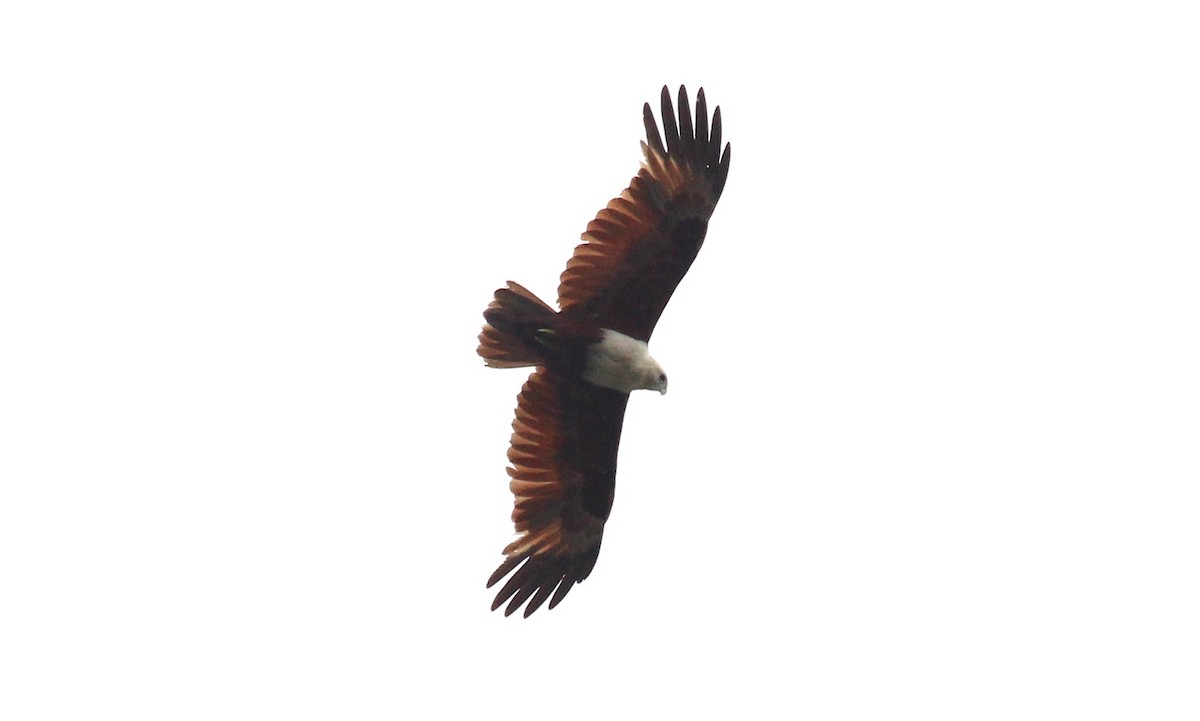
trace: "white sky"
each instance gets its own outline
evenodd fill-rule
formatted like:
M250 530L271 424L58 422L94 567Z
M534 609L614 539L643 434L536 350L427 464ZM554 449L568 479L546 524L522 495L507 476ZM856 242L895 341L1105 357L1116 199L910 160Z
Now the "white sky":
M984 12L961 3L820 3L779 14L755 3L674 6L613 2L585 10L384 3L116 3L6 3L0 15L0 554L0 717L161 719L640 718L989 719L1197 718L1200 669L1200 338L1200 26L1186 3L1006 2ZM627 416L614 511L595 573L558 608L524 620L491 613L485 582L511 535L505 457L512 411L525 372L485 370L473 347L490 292L511 277L549 298L584 225L638 168L642 105L665 84L705 88L734 146L731 174L704 249L664 315L651 347L672 377L669 395L637 394Z

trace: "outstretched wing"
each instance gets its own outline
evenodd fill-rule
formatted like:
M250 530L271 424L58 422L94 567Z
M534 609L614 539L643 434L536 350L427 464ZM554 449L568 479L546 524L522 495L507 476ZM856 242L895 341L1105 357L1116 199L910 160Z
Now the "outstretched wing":
M642 145L645 161L629 186L591 221L560 278L558 303L565 313L581 313L606 327L647 342L668 300L696 257L706 233L707 224L724 187L731 157L728 143L721 154L721 118L719 106L713 113L711 131L703 88L698 92L694 127L685 88L680 87L678 124L668 89L664 85L661 98L665 148L648 102L643 108L647 139Z
M528 600L524 616L528 617L548 599L550 609L556 606L576 583L586 579L598 558L604 524L612 507L618 446L628 396L539 368L528 379L519 395L509 452L511 488L516 498L512 517L519 537L503 551L507 557L488 580L488 588L513 573L494 599L493 611L507 601L506 617Z

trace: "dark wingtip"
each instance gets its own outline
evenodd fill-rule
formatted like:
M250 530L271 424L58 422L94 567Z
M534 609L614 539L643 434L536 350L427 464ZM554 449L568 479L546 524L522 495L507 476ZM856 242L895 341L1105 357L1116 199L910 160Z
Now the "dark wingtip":
M704 89L700 88L697 94L695 115L696 117L695 138L697 145L706 151L709 140L708 115L706 99Z
M695 137L692 122L690 103L685 87L681 85L679 90L677 107L681 141L681 148L687 158L692 156L695 143Z
M646 132L647 142L651 149L660 154L665 152L662 140L658 130L657 122L649 102L644 104L643 114L644 124Z
M731 154L731 145L727 142L724 147L724 151L721 157L714 182L714 189L718 197L722 192L728 176Z
M491 588L500 580L506 576L523 559L519 556L507 558L500 564L487 581L486 588Z
M661 96L661 110L666 147L668 154L676 154L680 152L681 140L671 96L668 88L664 85Z

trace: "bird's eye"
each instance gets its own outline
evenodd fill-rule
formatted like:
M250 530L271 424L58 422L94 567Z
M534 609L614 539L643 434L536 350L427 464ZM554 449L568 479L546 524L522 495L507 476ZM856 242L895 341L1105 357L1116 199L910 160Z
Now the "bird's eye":
M667 381L667 377L665 373L664 374L660 374L658 378L659 381L663 382Z

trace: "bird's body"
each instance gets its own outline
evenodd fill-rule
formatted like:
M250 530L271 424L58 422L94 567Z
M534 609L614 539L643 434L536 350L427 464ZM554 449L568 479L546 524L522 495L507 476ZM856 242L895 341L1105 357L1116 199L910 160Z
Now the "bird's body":
M506 559L487 582L489 587L512 574L495 599L493 610L508 601L506 616L528 601L526 617L549 599L552 609L594 566L613 499L618 445L629 393L642 388L666 393L668 376L649 354L648 341L667 301L697 255L729 169L729 145L722 154L720 109L713 114L711 134L703 89L698 92L694 127L685 90L680 88L678 122L666 87L661 95L665 146L648 103L643 109L646 132L643 167L628 187L592 220L560 279L558 312L513 281L497 291L486 311L478 352L491 367L537 367L519 394L509 458L510 487L516 498L513 519L519 537L504 550Z

